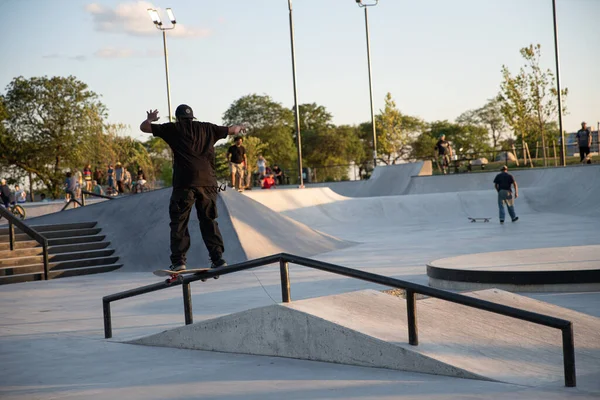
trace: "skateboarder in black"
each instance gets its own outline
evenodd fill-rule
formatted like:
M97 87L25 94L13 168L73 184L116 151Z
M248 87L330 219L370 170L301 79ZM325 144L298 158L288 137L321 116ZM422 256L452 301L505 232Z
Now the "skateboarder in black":
M443 174L447 174L448 167L450 162L450 158L452 157L452 148L449 142L445 140L445 135L441 134L438 141L435 146L435 150L437 150L439 155L439 160L441 169Z
M507 172L507 166L503 166L501 169L502 172L497 175L494 180L495 188L498 193L498 202L500 223L504 224L505 214L504 206L505 203L512 221L512 222L516 222L519 218L516 216L514 208L514 199L518 198L518 186L516 181L512 175ZM514 198L513 195L511 186L514 186Z
M171 262L170 271L181 271L186 269L186 254L190 247L190 237L188 229L189 216L195 203L203 239L211 259L211 269L227 265L223 258L224 244L216 219L218 215L216 203L218 188L215 172L215 159L214 146L215 142L228 136L243 133L244 127L237 125L226 127L204 122L195 121L192 109L188 105L183 104L177 107L175 114L177 121L160 124L151 124L159 119L157 110L147 112L147 118L140 124L140 130L161 138L169 145L174 154L173 175L173 189L169 205Z

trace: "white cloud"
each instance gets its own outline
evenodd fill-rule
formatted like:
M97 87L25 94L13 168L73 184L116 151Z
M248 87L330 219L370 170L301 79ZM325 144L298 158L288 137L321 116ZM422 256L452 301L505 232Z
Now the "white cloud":
M86 11L92 15L95 30L104 32L123 33L136 36L140 36L153 35L157 33L156 29L147 12L148 7L157 9L164 21L168 21L166 14L162 9L155 7L152 3L140 0L136 2L123 3L119 4L113 9L94 3L86 5ZM206 28L189 28L181 24L177 23L176 27L168 33L170 37L205 37L210 35L211 31Z

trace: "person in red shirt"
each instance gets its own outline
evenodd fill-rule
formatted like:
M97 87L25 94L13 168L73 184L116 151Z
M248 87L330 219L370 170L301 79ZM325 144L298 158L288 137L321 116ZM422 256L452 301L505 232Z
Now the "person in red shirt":
M270 189L274 187L275 187L275 180L272 175L273 174L267 174L263 180L263 184L262 188L265 189Z

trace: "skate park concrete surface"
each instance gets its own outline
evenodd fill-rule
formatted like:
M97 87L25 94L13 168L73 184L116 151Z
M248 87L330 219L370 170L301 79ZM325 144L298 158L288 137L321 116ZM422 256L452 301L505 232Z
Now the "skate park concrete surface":
M281 305L279 266L262 267L191 285L195 325L184 326L182 296L179 286L112 303L113 339L104 339L101 300L103 296L160 281L149 272L168 265L168 219L166 215L169 193L146 193L30 220L31 224L97 220L125 265L112 273L0 286L0 399L108 398L155 399L465 399L592 399L600 397L600 355L599 344L600 292L567 291L539 293L512 293L494 288L465 294L573 321L576 348L577 388L563 387L560 331L429 298L417 300L420 346L407 346L405 300L380 292L389 288L290 264L292 303ZM219 202L219 222L226 240L226 258L255 257L247 248L300 252L322 261L427 285L426 265L436 260L479 254L483 265L502 251L523 251L530 261L548 249L598 246L600 215L600 168L596 165L555 169L538 169L514 172L521 189L516 205L519 222L500 225L492 181L496 172L440 176L416 176L397 167L399 183L383 169L370 185L387 189L354 198L325 187L223 193ZM188 263L206 263L195 220L189 223L193 242ZM217 351L184 349L202 341L223 346ZM300 332L304 338L296 359L286 357ZM160 339L175 334L168 344L179 348L162 347L165 343L130 344ZM582 261L567 249L560 260L565 264ZM242 347L267 349L270 355L243 354ZM412 364L413 371L396 370L397 365L382 365L382 361ZM491 223L470 223L466 216L491 217ZM403 194L392 195L388 186L397 185ZM197 332L212 332L203 339ZM422 367L429 373L413 372Z

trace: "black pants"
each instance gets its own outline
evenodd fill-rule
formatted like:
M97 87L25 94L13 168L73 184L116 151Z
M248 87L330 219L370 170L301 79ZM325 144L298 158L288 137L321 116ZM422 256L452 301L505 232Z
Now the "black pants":
M581 163L588 154L589 156L590 151L590 147L588 146L581 146L579 147L580 155L580 161Z
M170 222L170 237L171 261L173 265L185 264L186 260L186 254L190 247L190 238L188 226L191 211L194 204L195 204L202 237L212 261L216 261L220 259L224 250L224 243L216 219L218 217L216 204L217 196L216 188L208 187L197 187L195 188L174 188L171 196L169 208Z

